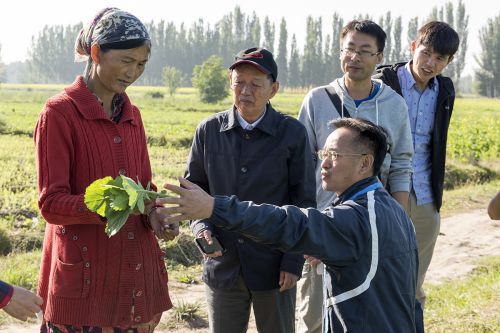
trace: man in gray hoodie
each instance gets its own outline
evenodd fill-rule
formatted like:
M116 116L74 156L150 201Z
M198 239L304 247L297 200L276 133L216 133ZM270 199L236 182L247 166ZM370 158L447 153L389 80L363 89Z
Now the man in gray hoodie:
M406 209L408 202L412 164L413 148L410 125L406 104L403 98L380 80L375 80L371 78L377 64L382 63L386 34L380 26L369 20L355 20L348 23L341 32L340 41L341 52L340 61L344 75L327 85L312 89L304 98L298 118L306 127L312 152L316 152L324 146L327 138L334 129L328 125L332 120L343 117L363 118L383 127L388 133L388 152L383 163L379 177L393 197ZM299 297L299 323L298 332L321 333L322 304L322 266L316 258L306 256L302 278L298 283ZM334 193L324 191L321 185L321 163L316 158L317 208L322 211L334 201Z

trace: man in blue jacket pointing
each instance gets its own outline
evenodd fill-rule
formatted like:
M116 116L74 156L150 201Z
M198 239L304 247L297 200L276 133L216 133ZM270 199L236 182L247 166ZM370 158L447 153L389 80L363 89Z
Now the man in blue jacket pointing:
M284 252L306 254L319 259L325 264L323 332L415 332L415 293L418 264L417 247L413 225L401 206L383 188L376 176L379 170L387 150L386 137L383 130L369 121L358 118L344 118L332 122L336 129L327 139L324 149L317 152L322 162L322 184L325 190L335 192L338 197L322 212L312 208L305 209L292 206L277 207L273 205L239 201L236 196L210 196L197 186L180 177L182 188L167 183L165 187L181 196L160 199L156 202L174 204L168 208L159 208L171 216L164 222L168 224L187 219L206 218L221 228L242 234L256 241L276 248Z

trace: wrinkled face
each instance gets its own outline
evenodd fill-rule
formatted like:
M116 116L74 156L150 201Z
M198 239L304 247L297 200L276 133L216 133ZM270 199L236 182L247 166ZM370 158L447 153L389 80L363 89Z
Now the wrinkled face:
M99 61L96 68L97 77L104 89L105 89L113 93L123 93L126 89L129 86L139 78L143 73L150 54L150 49L149 45L144 45L136 48L120 50L121 49L112 49L105 52L99 52Z
M348 78L354 81L362 81L368 79L372 75L377 64L381 62L383 58L383 53L378 53L378 50L375 37L356 31L347 34L342 41L341 48L343 50L340 55L341 66L343 71Z
M334 192L339 195L356 182L366 177L360 174L360 170L362 166L362 161L365 151L359 151L360 147L353 147L353 142L358 134L353 130L345 128L339 128L329 135L325 144L324 150L332 150L338 153L337 158L329 157L324 159L321 164L321 172L322 186L325 191Z
M411 51L413 55L411 70L414 77L417 82L425 86L434 77L441 73L451 61L453 57L435 52L432 47L423 45L416 46L416 42L414 40L411 45Z
M253 121L258 118L265 109L266 103L275 95L278 90L279 86L278 82L273 82L268 76L250 64L241 64L232 70L230 78L230 82L233 95L233 103L244 119Z

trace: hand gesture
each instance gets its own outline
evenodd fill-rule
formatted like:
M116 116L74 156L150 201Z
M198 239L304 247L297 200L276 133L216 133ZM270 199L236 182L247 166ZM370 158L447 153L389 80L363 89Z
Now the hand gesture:
M13 286L13 294L11 299L8 305L3 308L4 311L13 317L23 321L25 321L30 317L35 317L37 313L41 311L41 306L43 302L42 298L28 290L24 288L17 286Z

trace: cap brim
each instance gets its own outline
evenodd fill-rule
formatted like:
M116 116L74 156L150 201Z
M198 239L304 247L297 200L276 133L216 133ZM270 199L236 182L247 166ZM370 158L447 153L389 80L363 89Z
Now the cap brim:
M255 62L248 60L238 60L229 67L229 69L233 69L237 66L243 63L246 63L252 65L265 74L271 74L271 71L267 70L267 69L260 65Z

